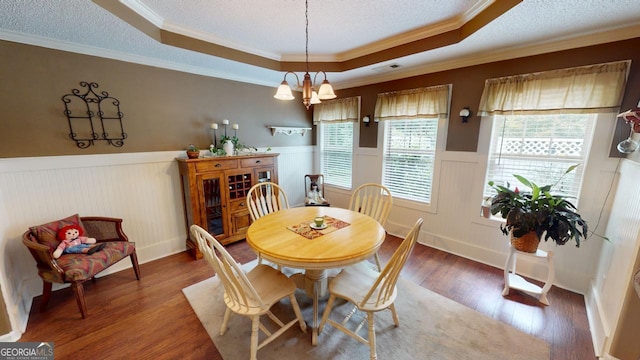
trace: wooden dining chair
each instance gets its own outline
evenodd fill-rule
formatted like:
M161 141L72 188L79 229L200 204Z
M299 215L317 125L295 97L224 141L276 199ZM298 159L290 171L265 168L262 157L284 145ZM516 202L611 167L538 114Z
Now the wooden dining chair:
M397 294L396 284L400 274L416 243L423 221L420 217L401 244L396 250L382 272L378 272L368 266L354 266L343 269L329 284L330 296L323 314L318 333L322 332L324 326L327 322L348 335L370 347L370 359L376 359L376 338L374 322L374 313L387 309L391 311L395 326L399 327L399 321L394 304ZM351 312L340 322L329 319L334 302L336 298L341 298L355 304L355 309ZM354 330L349 329L347 325L355 310L365 312L367 316ZM368 340L358 334L366 319L368 326Z
M278 184L270 182L263 182L255 185L249 190L246 200L252 222L255 221L261 217L273 212L289 208L289 203L285 192Z
M232 312L241 315L249 317L252 323L251 329L250 350L251 354L250 359L255 360L259 349L268 344L298 322L301 330L306 333L306 326L295 296L296 286L293 280L289 278L279 271L267 265L260 264L245 274L240 266L219 242L205 230L197 225L191 225L190 229L205 259L213 268L224 288L224 300L226 308L219 335L224 335ZM270 311L271 307L288 296L295 314L294 319L285 324ZM260 322L261 315L267 315L279 328L273 333ZM259 342L259 329L267 337Z
M246 202L252 222L270 213L289 208L288 199L285 192L278 184L270 182L262 182L251 187L247 195ZM261 264L263 260L260 254L258 254L258 263ZM276 265L277 269L281 269L281 265Z
M377 221L384 227L385 224L393 204L393 199L389 190L383 185L375 183L365 183L356 188L351 195L349 209L356 211L369 216L373 218ZM374 258L379 272L381 269L381 263L377 252L373 256Z

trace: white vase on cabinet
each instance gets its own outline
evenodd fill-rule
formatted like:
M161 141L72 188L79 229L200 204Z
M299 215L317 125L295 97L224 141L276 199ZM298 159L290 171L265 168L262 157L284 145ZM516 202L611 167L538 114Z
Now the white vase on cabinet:
M226 156L230 156L234 155L234 145L231 140L226 140L224 144L223 145L223 150L225 151L226 155Z

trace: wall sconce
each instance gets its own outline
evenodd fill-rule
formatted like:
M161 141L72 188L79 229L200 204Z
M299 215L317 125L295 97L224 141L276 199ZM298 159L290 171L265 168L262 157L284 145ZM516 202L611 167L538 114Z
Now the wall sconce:
M370 117L371 116L367 115L362 118L362 122L368 127L370 123Z
M467 123L468 121L468 119L472 114L469 108L470 107L464 107L460 112L459 114L462 120L462 123Z

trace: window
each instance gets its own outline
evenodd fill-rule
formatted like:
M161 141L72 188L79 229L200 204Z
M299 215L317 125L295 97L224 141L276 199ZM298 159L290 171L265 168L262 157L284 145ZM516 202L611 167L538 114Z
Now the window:
M330 184L350 189L352 185L352 169L354 122L328 122L321 124L321 131L320 138L322 139L321 148L321 172L324 176L326 184Z
M431 183L433 178L437 136L438 118L420 118L407 120L399 119L385 122L385 141L383 167L383 183L390 191L396 197L429 203L431 199Z
M553 185L553 190L577 203L585 166L580 166L562 178L561 182L555 183L572 164L586 164L598 114L617 112L621 102L630 61L617 62L490 79L486 81L479 108L478 115L493 115L493 125L487 165L486 180L503 185L510 183L511 187L522 186L512 174L519 174L540 185ZM492 196L492 190L485 184L484 196Z
M429 204L434 200L432 196L434 192L434 175L436 171L437 144L439 123L448 116L449 84L431 87L379 94L376 104L375 115L377 119L384 122L384 138L382 182L390 191L394 197Z
M561 181L553 187L555 191L575 201L578 197L584 166L580 166L562 178L563 173L572 165L577 164L584 165L593 134L596 114L556 114L554 115L494 115L485 186L484 195L491 196L493 192L486 183L491 180L500 185L510 184L512 188L517 187L524 188L512 174L521 175L539 185L555 184L562 176Z
M360 97L352 97L324 102L314 105L314 123L318 125L320 157L320 171L324 176L325 184L328 184L348 189L352 188L352 173L354 138L354 129L357 122L360 103Z

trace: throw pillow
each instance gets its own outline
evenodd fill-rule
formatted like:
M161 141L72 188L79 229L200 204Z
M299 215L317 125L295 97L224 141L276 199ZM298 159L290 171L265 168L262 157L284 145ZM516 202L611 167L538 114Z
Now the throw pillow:
M78 214L74 214L65 218L40 225L30 227L30 231L36 238L40 244L47 245L53 252L60 242L57 238L57 233L60 228L70 225L76 225L80 226L85 234L87 233L85 228L82 223Z

